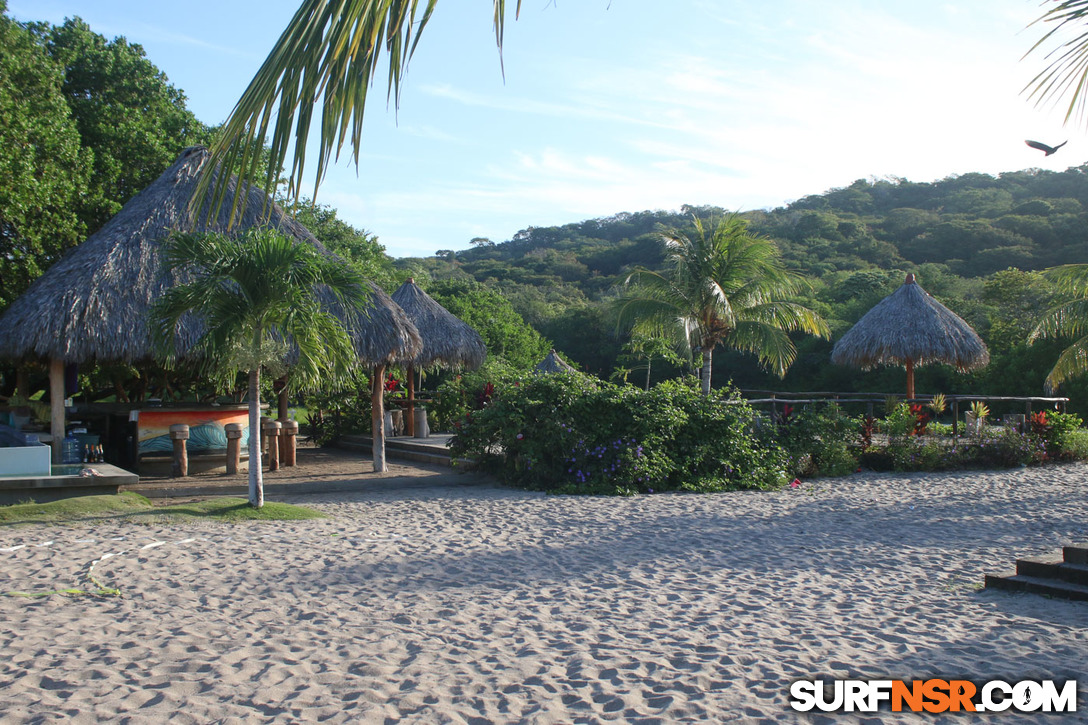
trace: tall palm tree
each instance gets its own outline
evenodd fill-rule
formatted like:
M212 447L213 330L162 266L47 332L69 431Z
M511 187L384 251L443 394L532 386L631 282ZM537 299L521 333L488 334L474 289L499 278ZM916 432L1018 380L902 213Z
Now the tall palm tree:
M801 331L827 338L829 327L814 311L786 299L805 288L806 280L784 269L776 245L769 239L748 233L746 222L736 214L719 220L709 235L701 220L695 219L695 236L672 232L662 235L670 268L665 274L639 269L626 278L627 293L617 302L620 326L636 323L671 332L679 344L702 351L702 391L709 395L713 352L719 345L756 354L761 363L782 377L797 354L788 332Z
M348 266L269 229L252 229L236 240L217 234L174 235L163 247L164 266L189 276L192 281L171 288L151 307L152 336L168 363L177 358L174 342L179 323L184 315L193 314L203 323L203 331L193 349L209 372L221 374L249 373L249 501L254 508L263 506L263 486L261 465L259 384L262 366L277 378L290 366L292 383L299 389L332 384L348 373L357 360L352 340L340 321L326 310L322 298L362 311L367 301L362 277Z
M1052 393L1062 382L1088 372L1088 264L1075 264L1056 267L1044 272L1044 276L1055 283L1059 293L1067 296L1068 300L1047 311L1030 334L1029 341L1044 338L1073 337L1074 341L1061 354L1045 381L1046 390Z
M304 0L224 124L195 196L198 205L210 191L216 206L227 196L228 174L214 179L212 170L221 166L237 171L241 181L259 183L258 175L264 168L263 188L276 189L279 169L285 169L289 150L292 156L288 181L288 197L298 200L306 159L307 143L316 104L320 102L319 137L314 189L315 193L331 160L339 157L350 130L351 159L358 165L366 96L385 55L388 63L387 99L399 105L400 83L438 0ZM495 38L501 55L507 0L493 0ZM265 140L269 135L270 158L262 159ZM245 201L245 195L235 195L235 204ZM520 12L521 0L517 0L515 16Z

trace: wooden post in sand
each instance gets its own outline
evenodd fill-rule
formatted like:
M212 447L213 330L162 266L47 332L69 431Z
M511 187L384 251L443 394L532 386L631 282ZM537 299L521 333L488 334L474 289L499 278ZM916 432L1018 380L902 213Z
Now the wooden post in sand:
M274 420L270 420L263 424L263 433L268 445L267 450L269 472L276 471L280 468L279 453L279 439L281 428L281 422Z
M282 421L282 428L280 432L280 443L282 463L283 467L292 467L296 466L296 440L299 429L299 425L297 421L291 419Z
M229 423L224 426L227 442L227 452L226 471L227 475L238 475L240 460L240 440L242 435L243 427L240 423Z
M190 430L188 425L184 424L174 424L170 426L169 432L173 445L173 454L172 477L187 477L188 473L187 438L189 438Z
M373 370L371 387L372 401L372 446L373 472L386 472L385 445L384 414L383 406L385 365L379 365Z

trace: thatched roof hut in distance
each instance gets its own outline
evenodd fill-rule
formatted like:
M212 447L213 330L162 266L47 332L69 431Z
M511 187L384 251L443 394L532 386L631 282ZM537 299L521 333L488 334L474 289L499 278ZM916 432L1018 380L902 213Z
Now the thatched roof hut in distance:
M989 363L989 353L983 341L965 321L935 299L918 285L913 274L908 274L902 286L871 309L835 344L832 353L832 362L866 368L881 364L905 365L907 372L907 398L914 398L914 366L937 362L952 365L962 372L983 367Z
M166 289L180 281L160 268L159 244L173 232L227 232L230 207L237 189L233 178L225 200L217 215L192 217L188 207L200 173L210 154L203 146L186 149L166 172L131 200L98 231L52 266L0 316L0 356L13 359L40 357L71 363L123 361L133 362L153 357L146 317L147 309ZM418 352L421 343L413 324L381 289L372 284L368 318L347 320L361 361L369 365L393 362ZM244 216L234 224L234 232L257 226L268 226L328 253L318 240L277 205L265 212L266 193L256 187L250 187ZM195 342L198 331L191 320L179 330L179 352L183 352Z
M434 365L450 368L475 369L484 363L487 352L483 339L477 331L444 308L417 285L412 278L408 278L391 296L394 302L403 309L420 333L422 344L420 352L408 362L407 378L408 388L406 431L407 435L415 435L415 392L414 369Z
M49 359L55 442L64 437L63 364L110 361L135 362L153 357L146 315L151 303L179 279L161 268L158 245L173 232L228 232L231 206L238 189L236 179L232 178L219 213L191 215L189 205L209 152L203 146L186 149L166 172L132 199L98 231L52 266L0 316L0 356L15 360L32 357ZM370 303L365 316L341 315L352 336L361 362L369 366L383 366L418 354L421 344L418 332L400 308L378 286L371 284ZM266 211L267 194L257 187L248 187L245 214L233 225L236 232L255 226L269 226L328 255L328 251L304 228L274 204ZM182 354L192 346L200 332L192 319L178 331L178 350Z
M445 309L409 278L390 297L403 310L419 331L422 342L421 350L410 362L416 367L426 367L436 365L452 368L476 369L486 360L487 351L483 340L477 331Z
M534 368L534 372L546 374L549 373L573 373L577 370L561 359L554 348L553 348L545 358Z

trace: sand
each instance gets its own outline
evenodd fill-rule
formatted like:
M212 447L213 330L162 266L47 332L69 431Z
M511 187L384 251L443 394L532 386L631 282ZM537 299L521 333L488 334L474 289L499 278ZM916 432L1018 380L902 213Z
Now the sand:
M355 483L356 491L274 497L319 508L333 518L300 522L147 526L106 520L91 524L0 528L0 590L39 591L88 586L88 571L122 597L0 597L0 723L325 722L339 723L806 722L1011 722L1047 720L1042 715L806 716L789 710L789 683L799 678L1080 679L1080 713L1048 716L1064 723L1088 718L1088 604L980 589L985 574L1010 570L1016 557L1054 553L1064 544L1088 541L1088 468L1080 465L987 473L861 476L813 481L783 492L645 496L634 498L554 497L502 488L479 476L456 477L437 469L399 467L386 476L368 475L366 458L335 458L319 471L314 460L279 479Z

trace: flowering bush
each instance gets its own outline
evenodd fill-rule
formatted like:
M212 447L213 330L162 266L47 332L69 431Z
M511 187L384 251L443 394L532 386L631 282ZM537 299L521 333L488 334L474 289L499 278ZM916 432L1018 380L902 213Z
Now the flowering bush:
M779 487L787 481L784 451L752 432L752 410L731 391L717 391L705 398L694 386L672 380L645 391L629 386L618 386L579 374L549 374L497 387L489 404L463 419L451 447L455 457L471 457L515 484L564 493L622 494L670 490L714 491L731 489Z

